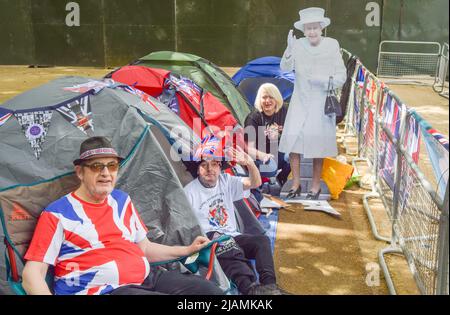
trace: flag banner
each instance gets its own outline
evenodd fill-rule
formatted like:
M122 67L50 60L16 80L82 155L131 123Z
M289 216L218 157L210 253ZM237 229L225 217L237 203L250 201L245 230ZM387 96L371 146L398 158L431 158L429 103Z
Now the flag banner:
M42 151L42 146L45 140L46 135L49 127L53 112L52 110L41 110L39 111L14 113L20 125L34 152L36 158L39 159Z
M353 92L354 92L354 109L353 122L353 126L355 126L356 131L360 132L360 127L359 108L358 88L355 88Z
M155 110L159 111L159 110L156 105L152 102L151 97L146 93L142 91L131 86L125 85L120 85L116 87L119 88L127 92L137 96L145 103L153 107Z
M407 152L410 156L416 165L418 166L420 150L420 142L421 138L420 127L419 121L415 119L413 115L410 115L407 121L407 128L405 132L404 143ZM401 206L400 208L401 212L407 204L409 196L413 193L414 187L414 180L416 177L414 172L411 167L408 166L406 161L404 161L405 165L403 166L401 174L400 197L399 201Z
M394 191L394 187L395 169L397 158L397 153L394 146L386 136L386 141L383 141L381 144L382 147L380 151L379 162L379 176L384 179L384 180L391 190Z
M440 198L444 199L448 181L449 173L449 161L448 140L441 134L431 127L431 125L427 122L416 112L412 111L412 116L418 123L422 139L426 146L428 157L431 162L434 175L437 185L436 189Z
M89 94L83 96L78 99L73 100L68 104L57 107L56 110L69 122L87 135L92 137L94 128L92 118L92 114L89 96Z
M381 145L384 147L379 151L380 171L379 175L383 178L393 192L394 186L395 169L397 158L397 153L394 145L385 132L381 131ZM382 125L386 126L391 132L395 139L399 140L400 122L401 112L404 108L404 105L400 106L396 101L395 98L388 94L382 110Z
M169 80L165 79L164 87L163 91L160 96L159 95L157 99L164 104L169 107L172 111L178 115L180 115L180 107L175 88L171 85Z
M94 95L95 94L96 94L102 90L103 88L112 86L116 84L114 80L110 79L106 79L101 81L99 80L89 80L89 81L85 83L63 88L63 90L80 93L85 93L92 90Z
M0 108L0 126L1 126L12 116L13 112L9 110L2 108Z
M405 137L404 144L407 149L407 151L410 155L414 162L418 165L420 150L420 138L421 140L419 121L417 121L412 114L409 118L408 122L408 126Z
M440 133L436 130L432 128L431 128L427 130L429 134L430 134L445 148L448 152L449 148L449 141L444 135Z
M429 133L421 128L422 130L423 139L426 145L428 156L431 162L433 170L437 184L438 193L443 201L445 196L448 180L449 174L449 151L443 146Z
M375 134L374 135L375 130L374 121L374 109L373 107L371 108L367 108L367 115L365 131L366 129L365 141L365 146L369 148L373 148L374 144L374 140Z
M184 77L177 77L171 74L169 78L171 84L173 85L178 92L182 93L197 109L201 109L201 104L203 92L202 88L200 87L191 80Z

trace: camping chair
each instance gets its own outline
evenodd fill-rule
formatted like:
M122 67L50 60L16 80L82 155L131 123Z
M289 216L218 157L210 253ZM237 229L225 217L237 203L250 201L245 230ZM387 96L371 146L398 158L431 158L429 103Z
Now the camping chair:
M53 179L30 185L18 185L0 191L0 217L5 237L4 238L5 246L6 278L10 287L15 294L22 295L26 294L22 286L21 274L25 261L23 258L31 240L39 216L43 208L53 201L76 189L79 184L78 178L72 172ZM200 266L207 266L206 279L210 279L212 275L216 248L219 242L227 240L230 237L224 235L210 243L199 252L189 256L185 256L169 261L158 262L149 264L154 267L179 262L188 270L193 273L198 273ZM53 268L49 268L46 278L49 288L52 288L53 278Z

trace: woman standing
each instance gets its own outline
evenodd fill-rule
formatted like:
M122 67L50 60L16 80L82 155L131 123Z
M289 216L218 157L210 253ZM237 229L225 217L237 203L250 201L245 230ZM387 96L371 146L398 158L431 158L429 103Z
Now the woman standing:
M322 30L330 24L330 19L324 16L324 9L312 7L299 11L300 19L293 26L302 31L306 37L297 39L293 36L293 30L289 32L287 41L288 45L283 55L280 66L282 70L287 71L295 70L296 78L293 93L287 115L284 131L280 141L279 151L289 153L291 167L293 175L293 183L287 197L293 198L301 194L300 176L300 153L305 158L313 158L313 176L311 189L307 195L307 199L318 199L320 194L320 180L323 161L323 157L337 156L335 116L328 116L323 113L329 84L331 83L333 88L340 88L346 80L346 69L340 53L339 43L334 39L322 36Z
M278 88L273 83L264 83L259 87L255 101L255 110L248 115L245 121L247 146L248 154L255 160L262 176L269 177L274 177L277 173L277 169L282 171L276 176L281 188L285 183L290 172L290 167L284 158L284 153L280 153L278 149L279 145L279 141L282 134L287 112L287 108L283 106L283 98Z

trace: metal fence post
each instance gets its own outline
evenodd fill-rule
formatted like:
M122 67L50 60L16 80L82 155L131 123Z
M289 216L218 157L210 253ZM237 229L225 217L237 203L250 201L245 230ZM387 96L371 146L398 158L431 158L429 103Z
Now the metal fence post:
M443 43L441 51L437 63L436 72L434 81L433 86L433 90L438 93L442 96L447 98L449 97L448 92L448 86L445 92L445 87L446 79L448 74L449 60L449 47L448 43Z

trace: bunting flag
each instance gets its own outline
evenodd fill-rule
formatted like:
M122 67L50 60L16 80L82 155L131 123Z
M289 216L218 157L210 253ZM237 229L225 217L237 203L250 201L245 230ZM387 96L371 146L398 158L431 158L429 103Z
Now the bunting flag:
M369 101L372 106L376 106L376 105L377 87L375 81L376 80L372 80L371 84L370 95L370 99Z
M426 146L429 160L430 160L437 185L436 189L440 197L444 200L449 176L449 158L448 141L446 137L439 133L415 111L412 111L412 115L419 124L419 128L421 133L422 139Z
M413 115L411 115L408 120L408 127L405 135L404 144L408 153L411 157L415 164L418 165L420 150L420 144L421 138L419 121L415 119ZM403 169L402 168L400 191L400 211L402 211L407 204L409 196L413 193L414 189L414 180L415 176L413 170L409 167L405 165Z
M418 165L420 150L420 138L421 140L419 122L412 116L410 116L409 121L407 134L405 138L405 144L408 152L412 158L414 162Z
M2 126L12 115L13 114L12 111L2 108L0 108L0 126Z
M380 157L379 156L380 164L380 175L385 181L392 191L394 188L395 167L397 159L397 154L394 145L384 132L381 132L381 145L383 145L383 149L379 151ZM401 110L400 106L396 102L395 98L388 94L385 102L383 108L383 112L382 121L385 126L389 128L395 138L398 139L399 133L400 124Z
M201 100L203 92L201 87L200 87L191 80L184 77L177 78L176 76L170 74L170 83L174 86L177 91L182 93L196 108L201 108Z
M443 134L439 133L436 129L431 128L426 131L433 136L439 143L441 143L444 148L448 151L449 151L449 141Z
M114 80L110 79L106 79L101 81L99 80L89 80L89 81L85 83L63 88L63 90L80 93L85 93L89 91L93 90L93 93L96 94L102 90L103 88L112 86L116 84Z
M375 132L374 117L373 108L368 108L367 111L367 116L368 114L367 120L366 135L365 137L366 139L365 145L369 147L373 147L374 140L375 136Z
M42 148L50 123L52 116L53 110L41 110L40 111L28 112L18 112L14 113L20 125L34 152L36 158L39 159L41 154Z
M449 176L449 160L448 141L447 144L447 148L438 140L430 133L430 129L428 130L423 130L426 128L421 128L424 141L425 142L429 160L430 159L437 186L438 193L442 200L444 200Z
M93 135L92 131L94 130L92 118L91 105L90 106L89 93L65 105L60 106L55 109L64 116L63 117L73 125L86 134L86 135L91 136Z
M364 82L365 74L365 72L362 66L360 66L358 70L358 73L356 79L357 82Z
M156 110L159 111L159 110L156 105L152 102L151 97L146 93L142 91L131 86L125 85L121 85L117 87L127 92L137 96L145 103L151 106Z
M359 105L358 92L356 88L354 90L354 107L353 124L358 132L359 130L360 132L360 128L359 111Z
M160 96L159 95L157 99L164 104L169 107L172 111L178 115L180 115L180 108L177 96L176 95L176 91L173 86L170 85L170 81L167 79L165 79L165 82L163 91Z

